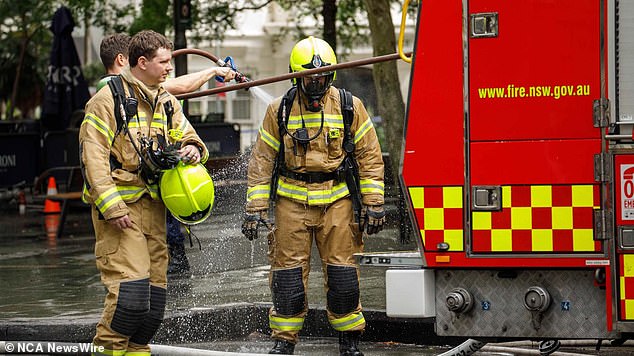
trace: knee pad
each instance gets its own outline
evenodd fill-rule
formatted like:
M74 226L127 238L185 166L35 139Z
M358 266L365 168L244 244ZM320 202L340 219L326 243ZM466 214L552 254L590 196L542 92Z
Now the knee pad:
M327 265L328 290L327 297L327 304L330 311L336 314L344 314L349 313L355 310L359 303L359 285L357 271L357 267Z
M150 290L149 279L140 280L120 283L119 291L116 308L110 326L110 328L114 331L125 336L132 336L142 324L150 308Z
M163 320L166 302L166 289L161 287L151 286L150 289L150 309L143 322L134 335L130 339L131 342L141 345L145 345L149 343L158 329Z
M302 267L292 268L293 269L276 270L272 271L272 276L271 287L273 303L276 312L282 315L295 315L301 312L305 309L305 293L302 278Z

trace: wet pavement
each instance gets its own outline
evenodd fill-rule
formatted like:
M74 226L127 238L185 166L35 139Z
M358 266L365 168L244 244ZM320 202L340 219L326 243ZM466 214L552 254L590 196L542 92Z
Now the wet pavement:
M217 200L211 217L204 223L193 227L193 247L187 241L186 250L192 269L191 277L169 279L166 319L155 339L155 343L205 350L245 353L266 353L271 346L266 312L270 306L265 237L249 243L240 232L244 184L217 186ZM105 290L100 281L93 254L94 239L88 208L79 206L73 208L67 218L63 237L58 240L46 238L44 227L44 216L35 209L30 209L24 217L9 207L1 208L0 225L0 340L51 340L73 342L89 342L94 332L94 326L101 311ZM439 338L434 335L432 320L393 319L385 316L384 267L361 267L361 298L369 325L360 345L366 355L434 355L443 353L464 339ZM314 249L309 282L308 298L310 310L295 354L316 355L337 355L337 340L326 319L322 273L318 256ZM392 223L386 230L366 240L366 251L415 250L415 243L400 244L396 208L390 205L387 211ZM630 347L597 352L592 345L565 349L577 354L634 355ZM492 348L491 343L478 355L510 355L527 353ZM539 354L535 344L527 346L533 354Z
M271 345L266 314L270 304L270 291L268 287L268 263L266 255L266 239L262 237L250 243L242 236L240 229L245 188L242 183L216 187L216 203L212 215L206 222L192 227L192 246L186 241L186 252L192 268L190 277L169 279L166 321L154 340L161 343L206 349L254 353L267 352ZM0 285L3 291L0 295L0 340L53 340L75 342L88 342L92 336L95 323L101 311L105 290L100 281L93 254L94 238L88 208L78 205L71 209L67 218L63 236L59 239L47 238L44 228L44 216L36 209L30 209L24 217L8 207L3 210L0 219ZM314 248L309 282L308 299L311 310L297 350L297 354L327 355L336 353L337 341L325 318L325 297L320 261ZM361 296L371 330L370 320L376 319L374 330L365 334L382 334L377 328L388 319L384 314L384 268L362 269ZM430 347L384 339L374 343L368 341L364 348L366 355L395 354L425 354ZM396 228L391 228L366 241L366 247L375 251L413 249L415 244L400 245ZM432 325L427 321L423 324L428 335ZM437 354L436 348L428 354ZM238 324L229 326L221 323Z
M3 227L0 232L0 284L6 292L0 294L0 320L23 318L63 316L92 316L100 311L104 289L100 282L93 255L94 238L88 208L73 208L67 218L64 234L59 240L47 238L44 231L44 216L37 212L28 212L26 216L19 216L17 212L5 211L0 220ZM235 303L267 303L271 300L268 285L268 262L266 256L266 239L262 237L252 242L247 241L240 232L241 218L241 202L227 202L217 199L212 215L206 222L192 227L193 236L192 245L186 240L186 253L191 265L191 277L170 279L169 293L170 299L169 310L179 310ZM384 269L380 268L363 268L361 297L365 307L371 309L384 309L385 295L381 292L384 282ZM325 305L321 267L317 252L314 248L309 283L308 298L311 305ZM398 232L392 228L366 240L366 250L394 250L415 248L414 244L401 245L393 235ZM218 187L217 196L244 197L242 186L224 191Z

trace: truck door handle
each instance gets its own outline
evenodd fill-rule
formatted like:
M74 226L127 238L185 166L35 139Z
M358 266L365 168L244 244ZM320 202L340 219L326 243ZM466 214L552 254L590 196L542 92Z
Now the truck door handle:
M493 37L497 37L499 32L498 23L498 13L493 12L489 13L476 13L470 15L470 37L472 38Z
M502 191L501 186L472 186L472 211L497 211L501 210L502 206Z

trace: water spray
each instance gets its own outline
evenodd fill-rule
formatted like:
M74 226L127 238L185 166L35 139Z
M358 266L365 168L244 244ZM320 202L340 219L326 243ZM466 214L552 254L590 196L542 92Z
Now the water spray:
M230 91L238 90L292 79L316 74L324 72L355 67L389 61L402 59L397 52L392 54L378 56L316 68L256 80L252 80L248 79L244 82L240 82L234 85L220 87L178 95L175 97L180 100L212 95ZM221 60L217 57L210 53L199 49L187 48L176 50L172 53L173 57L184 54L195 54L203 56L210 59L217 64L221 63L226 67L226 62ZM411 56L411 53L406 54Z

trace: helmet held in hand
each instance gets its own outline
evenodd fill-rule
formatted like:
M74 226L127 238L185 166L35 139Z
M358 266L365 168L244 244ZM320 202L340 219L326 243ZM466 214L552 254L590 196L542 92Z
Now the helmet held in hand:
M211 212L214 201L214 184L206 168L202 164L190 165L181 162L172 169L164 171L159 182L161 197L166 207L174 216L178 220L185 224L192 225L200 223L207 219Z

